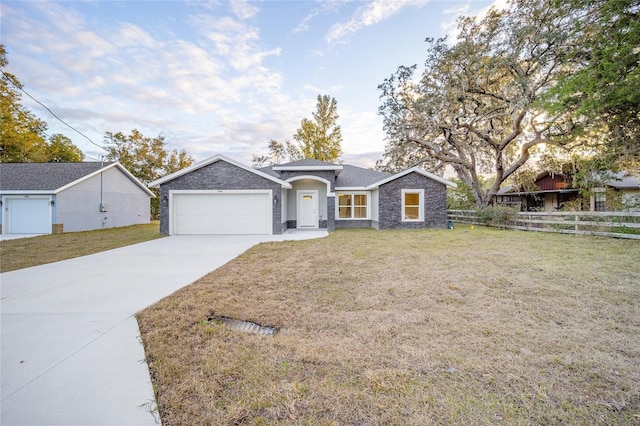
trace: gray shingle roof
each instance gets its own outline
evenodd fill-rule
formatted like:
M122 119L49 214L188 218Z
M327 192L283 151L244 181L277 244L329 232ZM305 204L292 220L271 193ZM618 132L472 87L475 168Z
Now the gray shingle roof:
M259 168L258 170L269 175L279 179L281 178L280 174L272 169L273 166L266 166L268 167Z
M612 178L607 180L606 184L612 187L620 189L640 189L640 174L635 175L631 172L619 172L614 174L613 174Z
M88 162L78 162L76 163L0 163L0 190L11 191L19 190L30 191L38 191L55 190L90 174L112 163Z
M389 177L391 174L350 165L343 165L343 169L336 179L336 187L341 187L345 188L350 187L364 187Z
M344 188L357 188L366 186L384 179L392 175L391 174L349 165L341 165L342 169L336 177L336 186ZM298 167L321 166L339 166L337 165L316 160L300 160L289 163L270 166L258 169L261 171L281 180L281 176L278 171L274 171L272 167Z

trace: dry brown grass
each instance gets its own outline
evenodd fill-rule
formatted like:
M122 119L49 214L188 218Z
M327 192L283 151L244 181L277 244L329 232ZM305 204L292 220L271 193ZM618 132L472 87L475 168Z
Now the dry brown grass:
M138 315L163 425L201 424L392 425L458 424L472 425L519 424L640 424L640 243L632 241L463 227L454 231L338 231L321 240L263 244ZM281 328L275 337L239 333L205 320L213 313Z
M149 224L129 226L82 232L73 232L4 241L0 241L0 273L78 257L142 242L161 237L159 233L159 222L155 221Z

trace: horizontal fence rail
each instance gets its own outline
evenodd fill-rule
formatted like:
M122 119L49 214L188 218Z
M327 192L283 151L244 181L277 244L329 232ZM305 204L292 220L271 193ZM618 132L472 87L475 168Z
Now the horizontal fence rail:
M573 234L580 234L633 239L640 239L640 212L514 212L509 213L502 209L499 218L489 216L481 210L448 210L448 220L457 223L492 226L496 227L529 231L550 232Z

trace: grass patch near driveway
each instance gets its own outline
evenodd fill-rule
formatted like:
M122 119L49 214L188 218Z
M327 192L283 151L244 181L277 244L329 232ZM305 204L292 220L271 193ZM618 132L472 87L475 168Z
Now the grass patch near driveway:
M81 232L73 232L32 237L12 240L0 241L0 273L69 259L147 241L161 237L159 233L159 221L155 221L149 224L136 225Z
M640 424L640 244L636 241L580 236L532 233L460 226L453 230L398 231L340 230L318 240L260 244L233 261L137 315L163 424L270 425L401 425L448 424L490 425L569 424ZM220 324L205 321L212 313L280 328L275 337L236 332Z

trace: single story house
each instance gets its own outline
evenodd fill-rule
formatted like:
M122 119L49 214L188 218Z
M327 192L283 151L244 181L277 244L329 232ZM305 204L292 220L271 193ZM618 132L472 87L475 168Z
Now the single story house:
M559 210L565 202L573 201L579 197L579 189L572 187L572 176L567 174L543 172L536 177L533 189L527 190L511 185L500 189L497 194L494 203L500 205L517 207L522 211L542 211L551 212Z
M625 205L636 211L640 210L640 173L633 173L624 171L620 172L607 174L605 179L597 177L601 184L592 190L592 194L590 198L590 211L607 211L607 193L609 189L615 193L620 195L620 201Z
M147 223L150 223L150 198L155 195L118 162L103 163L99 162L78 162L74 163L0 163L0 204L2 211L0 218L0 229L3 234L45 234L75 231L82 231Z
M513 185L508 186L500 189L495 199L495 204L518 207L522 211L534 211L553 212L561 209L565 203L573 201L580 198L580 189L573 186L573 177L568 174L543 172L536 177L534 189L526 191ZM627 172L619 172L617 173L607 173L605 178L594 176L593 181L594 185L589 202L584 208L593 211L607 211L606 198L607 188L620 195L621 199L628 204L632 204L635 200L640 200L640 176ZM637 205L640 201L636 201Z
M349 165L334 164L308 159L256 169L221 155L212 157L150 183L150 187L158 187L160 195L160 233L168 235L195 234L280 234L291 228L304 229L374 228L378 229L447 227L446 189L456 185L444 178L415 167L396 174L390 174Z

